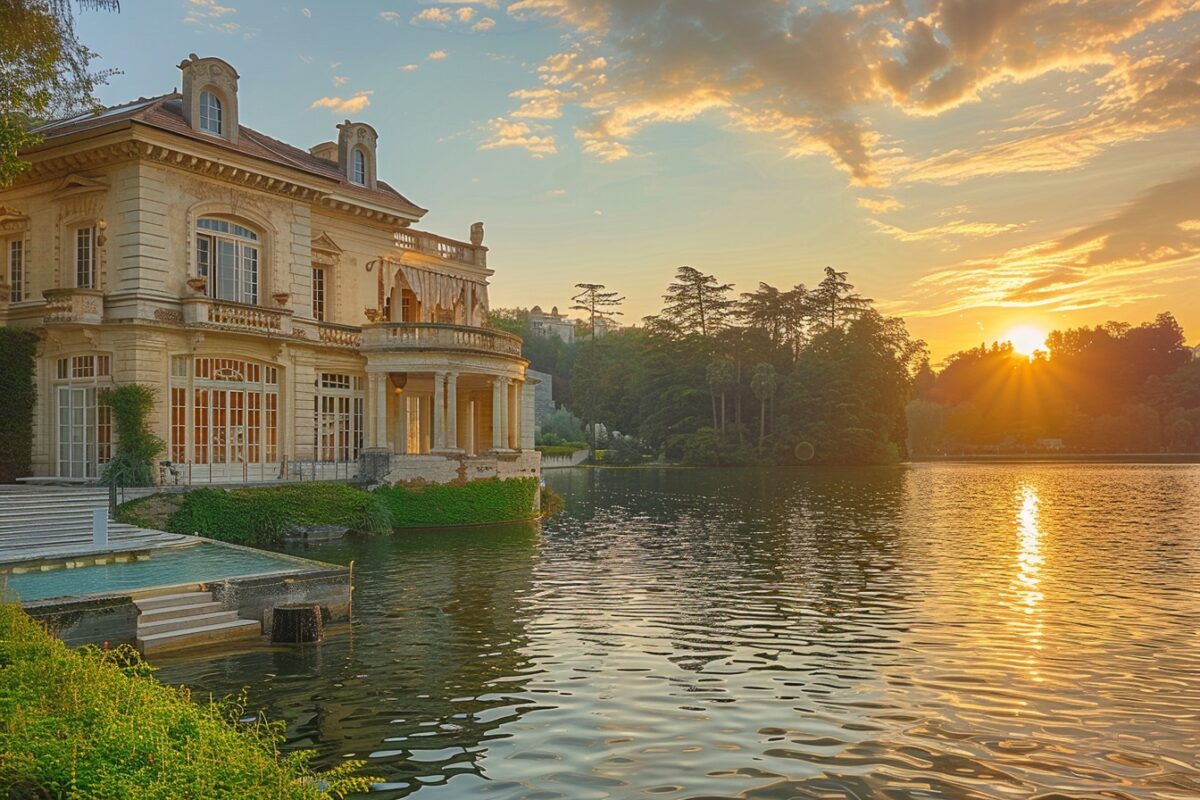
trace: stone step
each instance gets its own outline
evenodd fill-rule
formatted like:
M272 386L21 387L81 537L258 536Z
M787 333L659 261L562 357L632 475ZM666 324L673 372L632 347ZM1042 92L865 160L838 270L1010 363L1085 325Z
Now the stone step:
M168 606L164 608L147 611L143 611L139 616L138 621L139 625L215 612L223 610L220 602L211 601L182 605Z
M137 628L137 638L143 638L147 636L190 628L202 627L224 622L230 622L238 619L237 611L215 611L184 616L178 616L157 621L144 621L140 617Z
M146 655L204 645L211 645L239 639L255 638L261 636L261 623L250 620L236 620L229 622L218 623L138 637L138 649Z
M170 607L193 605L199 603L212 602L212 592L194 591L174 593L136 598L134 602L142 612L161 610Z

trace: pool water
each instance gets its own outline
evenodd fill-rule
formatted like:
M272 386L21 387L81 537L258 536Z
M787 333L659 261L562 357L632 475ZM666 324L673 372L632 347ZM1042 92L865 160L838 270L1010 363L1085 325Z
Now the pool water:
M195 583L267 573L299 571L306 567L295 559L266 552L252 551L204 542L194 545L153 551L149 560L11 575L7 579L7 589L25 602L57 597L126 592L139 589L185 583Z

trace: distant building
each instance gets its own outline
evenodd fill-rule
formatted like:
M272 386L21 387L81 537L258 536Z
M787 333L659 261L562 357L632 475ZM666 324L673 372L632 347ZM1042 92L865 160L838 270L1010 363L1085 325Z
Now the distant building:
M543 311L540 306L535 305L530 309L529 316L530 330L535 334L543 336L555 336L567 343L574 343L576 322L559 313L557 306L555 305L549 313Z
M1200 345L1196 345L1192 350L1192 356L1194 360L1200 360Z
M617 332L623 329L623 325L618 321L610 317L602 316L598 315L595 321L595 336L598 338L607 334Z

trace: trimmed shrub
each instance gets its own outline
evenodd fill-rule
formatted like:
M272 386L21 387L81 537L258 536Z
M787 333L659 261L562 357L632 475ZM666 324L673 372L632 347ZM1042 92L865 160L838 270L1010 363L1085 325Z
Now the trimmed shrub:
M31 331L0 326L0 483L8 483L31 473L32 427L36 396L34 376L37 336Z
M381 498L389 510L395 527L424 527L483 524L527 519L535 515L534 504L539 482L534 478L516 478L504 480L494 479L459 484L431 484L419 487L387 486L375 489L372 494Z
M197 704L186 688L165 686L153 679L151 668L128 646L109 651L92 647L70 650L15 605L3 604L0 613L0 797L17 797L170 799L183 798L267 798L316 800L369 790L371 779L349 776L363 762L348 762L329 772L314 774L308 767L308 752L282 753L283 724L260 721L238 724L246 709L245 698Z

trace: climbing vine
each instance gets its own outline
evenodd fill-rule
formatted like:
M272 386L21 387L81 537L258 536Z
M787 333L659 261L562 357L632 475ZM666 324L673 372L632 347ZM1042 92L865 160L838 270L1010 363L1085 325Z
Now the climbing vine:
M165 442L150 431L146 421L155 404L155 393L153 388L138 384L126 384L115 388L102 390L98 400L110 407L117 438L115 452L111 460L106 464L101 480L105 485L126 486L150 486L154 484L154 459L165 450Z
M32 331L4 327L0 327L0 482L6 483L30 474L36 387L34 380L34 371L37 337Z

